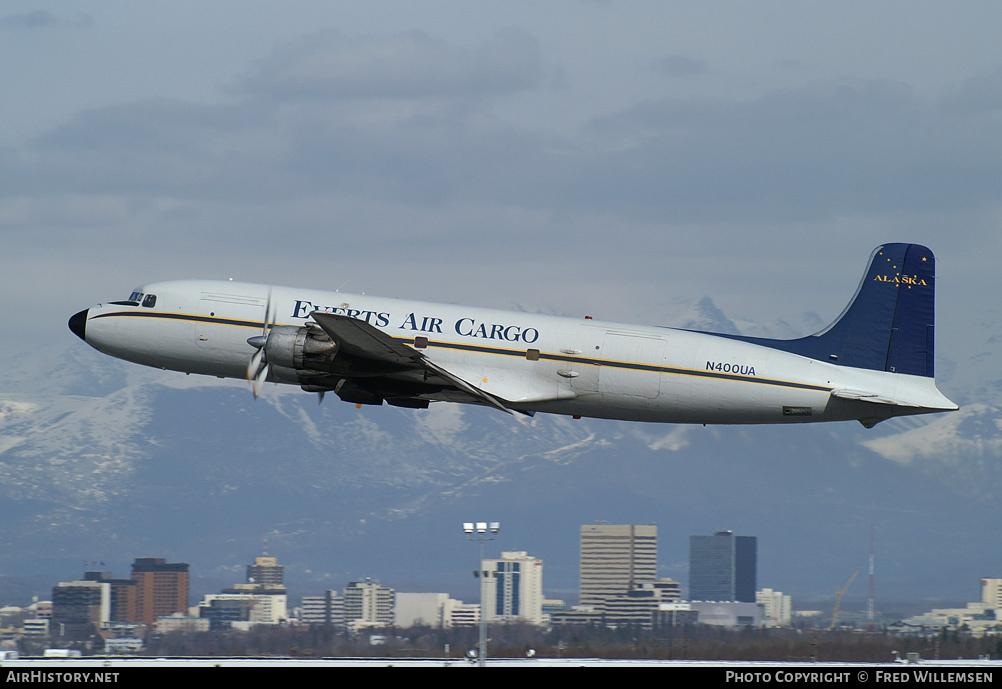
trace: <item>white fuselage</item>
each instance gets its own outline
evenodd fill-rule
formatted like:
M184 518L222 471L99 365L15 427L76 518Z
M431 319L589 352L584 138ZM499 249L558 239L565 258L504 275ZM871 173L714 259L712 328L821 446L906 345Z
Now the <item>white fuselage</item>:
M416 337L426 357L445 370L520 411L644 421L684 423L781 423L883 418L956 408L937 390L931 378L844 367L755 344L698 332L332 292L231 282L190 280L152 283L139 288L144 294L157 296L155 305L102 304L87 310L85 341L107 354L151 367L231 378L245 378L254 349L246 340L262 333L263 324L304 326L314 311L346 315L367 322L402 343L414 346ZM879 397L894 404L880 404L833 394L841 391ZM298 383L293 371L278 369L269 374L272 381ZM426 398L461 401L446 391Z

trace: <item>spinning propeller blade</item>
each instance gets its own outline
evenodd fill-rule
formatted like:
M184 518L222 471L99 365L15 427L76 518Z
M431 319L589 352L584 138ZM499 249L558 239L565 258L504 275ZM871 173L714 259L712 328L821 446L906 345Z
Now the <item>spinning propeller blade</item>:
M271 328L275 325L275 318L271 306L271 289L269 288L261 335L248 338L247 342L258 350L250 358L247 369L247 379L251 384L252 394L256 400L260 391L270 372L270 367L266 355L266 347Z

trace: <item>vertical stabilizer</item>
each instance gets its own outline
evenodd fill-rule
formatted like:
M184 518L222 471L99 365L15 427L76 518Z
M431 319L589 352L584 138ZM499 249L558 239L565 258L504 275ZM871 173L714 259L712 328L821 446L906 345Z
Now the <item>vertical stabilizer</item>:
M934 376L934 335L935 258L928 248L920 245L895 243L881 246L874 251L855 298L833 325L815 336L840 365L930 377Z
M819 333L795 340L778 340L737 336L730 337L844 366L928 377L934 377L935 259L929 248L916 244L894 243L882 245L873 251L862 280L852 300L836 321Z

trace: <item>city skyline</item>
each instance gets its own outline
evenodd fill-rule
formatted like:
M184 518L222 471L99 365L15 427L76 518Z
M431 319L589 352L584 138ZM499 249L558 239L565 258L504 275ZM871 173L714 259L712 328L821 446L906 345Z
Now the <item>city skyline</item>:
M247 581L234 585L237 589L204 596L199 606L157 616L153 625L134 616L126 619L113 614L111 590L117 581L106 571L87 571L83 580L61 583L52 589L51 617L24 621L33 636L49 634L79 640L88 638L99 627L113 633L109 645L136 651L138 639L128 622L133 622L147 632L248 630L256 624L283 624L296 618L304 622L333 624L346 630L381 629L394 624L405 627L415 623L446 627L475 624L479 617L478 606L453 599L446 594L398 593L370 578L349 583L340 594L328 590L324 596L303 596L301 613L288 599L281 578L282 566L274 556L258 556L247 568ZM804 620L818 614L791 610L790 597L766 587L756 593L755 602L707 602L679 600L677 582L663 580L634 582L627 595L615 594L606 599L604 612L594 619L555 600L546 601L554 624L589 624L597 620L607 625L630 624L649 629L660 624L704 624L730 626L790 626L793 617ZM550 616L517 615L512 602L522 596L528 600L541 589L541 561L520 551L503 553L501 558L485 559L482 565L495 587L485 612L492 622L525 622L535 626L546 623ZM983 630L991 629L1001 618L1000 595L1002 578L981 579L981 602L968 602L965 608L938 609L890 625L896 632L905 634L945 620ZM582 544L583 550L625 551L624 542L645 534L627 525L582 525L582 534L598 535L598 543ZM149 584L146 578L184 573L187 565L149 557L134 559L134 590ZM694 537L693 557L719 559L720 553L700 549L699 538L730 542L731 550L737 550L732 532L717 532L712 536ZM268 583L256 583L261 567L269 568ZM162 590L177 588L173 578L156 587ZM527 574L520 588L518 575L526 564ZM595 526L608 526L604 533L595 534ZM397 610L398 601L409 611ZM863 620L861 615L850 615L851 619Z
M641 586L658 586L671 579L652 579L646 574L656 569L657 525L609 524L597 522L580 525L580 551L579 564L583 573L590 569L601 573L602 587L591 586L591 605ZM706 561L696 567L708 566L711 584L728 586L731 591L739 591L738 581L743 578L745 587L754 584L750 602L756 602L756 593L773 593L773 588L760 586L755 580L757 536L735 536L733 531L717 531L712 536L690 535L690 558ZM96 560L85 562L81 583L108 583L113 587L108 609L115 609L116 594L122 596L118 606L129 613L117 615L119 619L139 618L138 592L143 586L143 577L168 575L172 580L156 588L178 592L190 581L201 581L210 587L209 578L190 576L188 563L170 563L164 558L134 558L131 567L133 579L115 579L111 570L86 569L105 562ZM528 589L545 595L542 580L543 560L522 551L502 551L498 557L486 557L483 563L484 570L497 573L480 581L496 600L504 599L509 613L514 590L518 588L519 577L505 579L507 575L525 570L522 564L531 565L536 576L526 578ZM275 556L266 554L254 556L251 563L244 565L247 581L220 587L223 594L286 594L288 590L284 583L284 566ZM987 577L979 580L983 601L1002 601L1002 578ZM125 595L114 593L115 585L131 584L131 603L125 603ZM344 586L369 582L380 583L373 577L355 578ZM307 582L298 586L304 591L315 591L317 587ZM692 596L692 590L684 590L686 600L704 600ZM720 580L720 565L732 574ZM191 590L189 601L205 593ZM600 590L607 590L605 596L595 594ZM705 600L726 600L726 598L706 598Z
M225 586L226 579L205 574L197 574L189 580L196 585L191 592L192 597L200 596L220 588L233 592L237 592L239 588L249 588L260 587L260 584L237 584L237 588L229 588ZM238 566L246 571L247 576L251 577L256 568L263 565L267 568L281 572L286 567L277 563L277 557L266 555L258 555L253 558L253 563ZM94 559L84 562L84 578L90 578L96 581L119 581L132 582L132 579L116 580L110 577L112 568L102 571L86 569L100 564L103 568L106 561ZM587 529L592 531L613 527L617 529L643 527L649 535L653 534L654 549L656 553L657 525L607 525L600 522L595 524L586 524L579 527L582 533ZM306 592L317 590L318 583L305 578L294 581L293 589L296 595L306 595ZM881 588L880 569L878 565L877 572L877 603L880 608L882 600L887 601L894 605L899 605L907 599L882 595ZM574 597L567 588L547 587L545 591L551 596L573 601ZM867 595L859 586L846 597L846 601L857 601L861 610L865 607L864 602ZM477 596L476 587L470 587L459 585L450 587L454 593L467 596L472 600ZM441 590L437 585L427 583L412 589L416 591L426 591ZM134 568L137 562L143 561L150 563L164 560L164 558L135 558L130 566ZM687 599L691 598L689 587L689 578L685 577L681 580L684 587L682 591ZM351 580L366 579L366 576L352 575L346 575L341 585L346 585ZM799 594L794 594L794 600L814 600L814 597L805 597ZM995 585L1000 579L989 577L983 580ZM65 575L52 574L53 580L66 579ZM755 590L761 590L768 581L763 584L758 581L755 585ZM424 578L429 581L436 577L430 574ZM693 540L697 536L689 536L690 548ZM717 536L725 535L730 532L717 532ZM582 553L579 552L578 565L580 566ZM185 565L174 564L169 567L184 567ZM646 569L651 570L652 565L648 564ZM735 543L739 541L742 537L736 537ZM750 537L753 541L757 541L757 537ZM961 596L951 600L962 600ZM496 561L500 557L487 560ZM754 593L750 599L755 600ZM115 562L109 558L107 562ZM116 599L113 594L113 604ZM123 602L118 605L127 605ZM280 578L285 575L280 573Z

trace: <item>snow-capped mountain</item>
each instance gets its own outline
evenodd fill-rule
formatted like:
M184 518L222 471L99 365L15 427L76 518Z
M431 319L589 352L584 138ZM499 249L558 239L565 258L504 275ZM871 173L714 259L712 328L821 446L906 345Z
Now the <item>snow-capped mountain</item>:
M5 555L0 574L50 573L63 580L80 576L84 562L101 561L123 577L133 557L159 556L191 563L193 575L232 580L263 546L287 566L287 579L307 589L341 586L356 577L373 576L400 590L473 591L469 571L476 555L458 528L463 520L502 520L494 550L525 550L544 560L544 586L551 595L576 598L579 525L593 521L659 524L660 573L687 583L688 536L726 529L759 537L759 584L803 597L828 597L853 571L867 566L870 523L875 527L877 597L974 598L980 576L1002 576L998 526L1002 521L1002 452L1001 375L984 373L968 388L956 373L944 391L964 407L957 413L888 421L869 431L854 423L772 427L701 427L649 425L538 415L530 420L470 406L435 404L428 410L351 406L329 395L325 402L293 388L269 387L256 403L244 385L151 370L113 360L79 344L64 352L27 354L9 363L0 380L0 538ZM706 298L697 304L677 305L674 324L697 329L780 334L814 332L816 315L767 328L729 319ZM963 367L949 360L940 369L968 371L996 349L993 325L973 339Z

